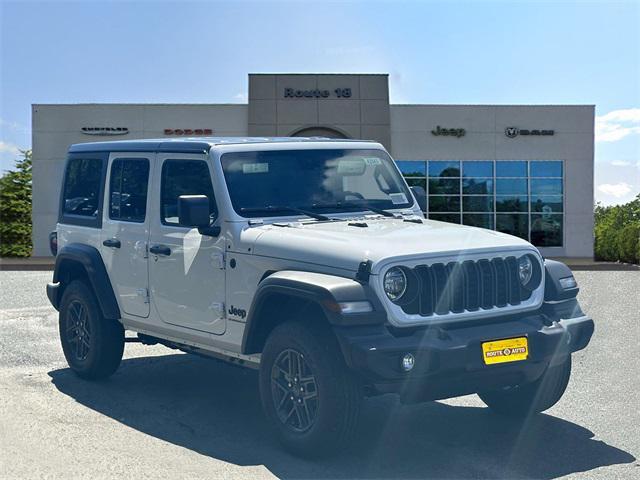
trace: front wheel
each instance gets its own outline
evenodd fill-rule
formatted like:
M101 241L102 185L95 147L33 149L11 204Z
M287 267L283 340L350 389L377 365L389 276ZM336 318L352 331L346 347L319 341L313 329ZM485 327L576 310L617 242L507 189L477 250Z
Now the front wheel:
M60 338L64 354L70 368L79 376L86 379L97 379L104 378L115 372L121 361L124 348L124 331L122 325L117 321L104 318L93 293L89 287L79 280L74 280L66 287L60 304L59 325Z
M569 382L571 371L571 356L569 355L563 362L555 366L547 368L544 374L537 381L509 389L479 393L479 396L490 409L502 415L513 417L523 417L539 413L550 408L558 402L564 393Z
M356 428L361 398L359 385L347 368L336 340L325 326L309 326L295 322L287 322L276 327L268 338L261 357L260 372L260 393L265 414L276 430L278 438L285 447L296 454L309 457L316 457L328 454L336 450L348 440Z

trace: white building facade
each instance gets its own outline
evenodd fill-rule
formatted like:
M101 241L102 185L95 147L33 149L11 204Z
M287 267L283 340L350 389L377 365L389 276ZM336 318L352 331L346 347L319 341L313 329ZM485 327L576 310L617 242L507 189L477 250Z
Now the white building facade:
M104 140L212 136L322 136L376 140L385 145L414 189L427 217L438 220L480 226L521 236L540 248L542 255L553 257L593 257L594 106L464 105L389 105L388 75L292 74L251 74L249 78L249 104L54 104L32 106L33 156L33 256L49 256L48 237L57 222L60 190L67 148L70 144Z

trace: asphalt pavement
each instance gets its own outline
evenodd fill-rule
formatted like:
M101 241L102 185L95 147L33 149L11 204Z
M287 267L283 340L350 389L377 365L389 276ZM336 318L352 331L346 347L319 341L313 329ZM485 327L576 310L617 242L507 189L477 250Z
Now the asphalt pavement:
M332 459L306 461L286 454L274 440L261 412L256 372L180 353L163 347L127 344L120 371L104 382L86 382L76 377L66 366L57 336L57 314L48 303L44 287L52 272L4 272L0 272L0 478L7 478L243 478L533 478L640 478L640 271L577 272L582 308L596 320L596 331L589 347L574 356L572 379L562 400L554 408L519 425L493 415L475 395L421 405L401 406L392 395L366 400L356 442L347 450Z

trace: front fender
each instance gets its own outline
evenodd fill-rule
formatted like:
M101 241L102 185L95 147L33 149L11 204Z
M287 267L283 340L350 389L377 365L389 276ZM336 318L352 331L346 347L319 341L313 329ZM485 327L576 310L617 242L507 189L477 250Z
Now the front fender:
M272 274L261 281L255 294L248 314L244 331L242 345L242 352L247 353L256 350L254 338L261 322L270 322L274 319L264 319L262 314L268 301L278 295L294 298L311 302L319 306L330 324L337 326L355 326L381 324L386 321L386 312L369 285L347 278L324 274L300 271L281 271ZM372 311L364 313L342 313L340 303L368 301L372 307Z

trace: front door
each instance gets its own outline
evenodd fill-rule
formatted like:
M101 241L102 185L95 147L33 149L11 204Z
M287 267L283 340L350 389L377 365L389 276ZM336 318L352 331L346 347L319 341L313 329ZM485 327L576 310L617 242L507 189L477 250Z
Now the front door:
M101 252L121 309L126 314L141 317L148 317L150 312L148 291L147 242L149 234L148 195L149 180L153 172L154 153L114 153L110 157L103 222L101 241Z
M225 275L223 257L225 244L223 236L213 237L200 235L197 229L181 227L178 222L178 196L183 195L206 195L209 199L212 225L219 224L219 220L209 167L205 156L186 154L158 154L157 161L156 183L161 185L156 198L159 214L152 219L149 246L149 267L152 301L160 319L166 323L217 334L224 334L226 326L224 317Z

